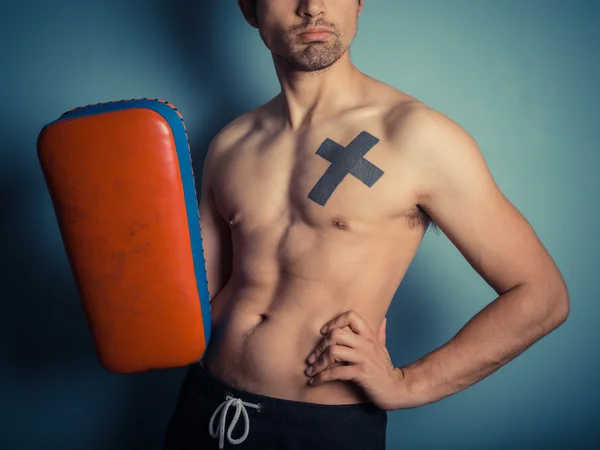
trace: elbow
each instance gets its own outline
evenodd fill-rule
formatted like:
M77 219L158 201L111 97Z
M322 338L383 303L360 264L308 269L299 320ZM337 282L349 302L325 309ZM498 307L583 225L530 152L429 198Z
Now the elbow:
M555 288L550 296L551 304L549 317L551 316L552 328L556 328L563 324L567 319L570 313L570 296L566 284L561 280L558 287Z
M539 331L542 336L551 332L563 324L567 319L570 313L570 299L568 290L563 280L561 279L557 282L548 283L548 280L529 284L529 298L536 300L530 304L534 307L532 313L535 309L534 320L539 327Z

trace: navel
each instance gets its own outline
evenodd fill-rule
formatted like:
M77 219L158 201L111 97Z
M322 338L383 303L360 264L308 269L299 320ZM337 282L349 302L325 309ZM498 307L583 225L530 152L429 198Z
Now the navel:
M266 322L269 318L269 316L265 313L263 313L258 315L258 321L250 326L246 331L245 333L246 337L249 337L253 335L253 334L259 326Z

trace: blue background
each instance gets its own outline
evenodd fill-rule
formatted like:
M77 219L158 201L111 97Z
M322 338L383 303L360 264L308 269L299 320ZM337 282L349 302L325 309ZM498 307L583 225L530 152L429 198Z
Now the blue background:
M182 112L189 132L196 174L200 173L206 148L217 131L234 117L270 99L279 91L270 56L255 30L245 24L235 1L155 0L2 1L0 8L0 131L0 240L2 294L0 320L0 449L158 449L177 397L184 368L127 376L108 374L98 365L34 148L40 128L74 106L138 97L156 97L170 101ZM567 322L496 373L467 390L439 402L416 409L389 412L388 441L389 449L546 448L589 448L600 442L597 413L600 390L597 380L600 306L596 258L600 250L597 235L600 156L598 118L600 67L600 7L598 2L578 0L367 0L352 51L353 61L361 70L420 99L456 120L475 137L500 188L529 220L561 269L571 293L572 311ZM388 347L397 366L411 362L447 341L495 296L443 234L428 233L388 313Z

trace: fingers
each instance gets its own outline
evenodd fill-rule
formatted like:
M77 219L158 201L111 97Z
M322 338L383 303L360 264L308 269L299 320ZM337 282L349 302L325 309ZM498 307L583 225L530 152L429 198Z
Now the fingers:
M357 312L350 310L340 315L331 321L325 324L320 330L321 334L327 334L330 329L337 328L342 328L348 325L353 332L359 335L364 335L372 332L368 325L362 317Z
M307 360L308 364L313 364L321 355L324 352L330 347L336 345L340 345L352 348L357 348L360 344L360 340L353 332L340 329L333 329L327 336L322 339L312 352L308 355Z
M314 385L335 379L344 380L354 380L361 369L363 360L369 355L374 353L378 344L377 341L385 347L386 319L382 322L377 333L373 331L362 317L356 311L350 310L338 316L324 325L320 331L325 336L308 356L307 361L309 365L304 372L311 377L310 384Z
M320 372L337 363L357 363L359 354L355 351L361 346L361 338L352 332L341 329L335 329L330 332L328 336L322 339L313 352L308 356L307 360L310 365L305 371L307 375L312 376Z
M359 358L357 351L351 348L339 345L334 345L328 347L320 356L315 363L307 367L306 371L305 371L308 376L314 376L320 372L328 368L335 363L357 363Z
M351 365L346 365L344 366L337 366L331 367L319 373L311 378L308 382L313 386L315 386L329 381L338 380L357 381L358 371L357 366Z

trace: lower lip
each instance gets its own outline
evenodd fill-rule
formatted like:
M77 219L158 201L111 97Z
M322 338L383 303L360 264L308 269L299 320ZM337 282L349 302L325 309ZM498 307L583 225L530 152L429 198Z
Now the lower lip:
M313 33L309 33L301 34L300 37L303 41L324 41L329 39L332 33L328 32L315 32Z

